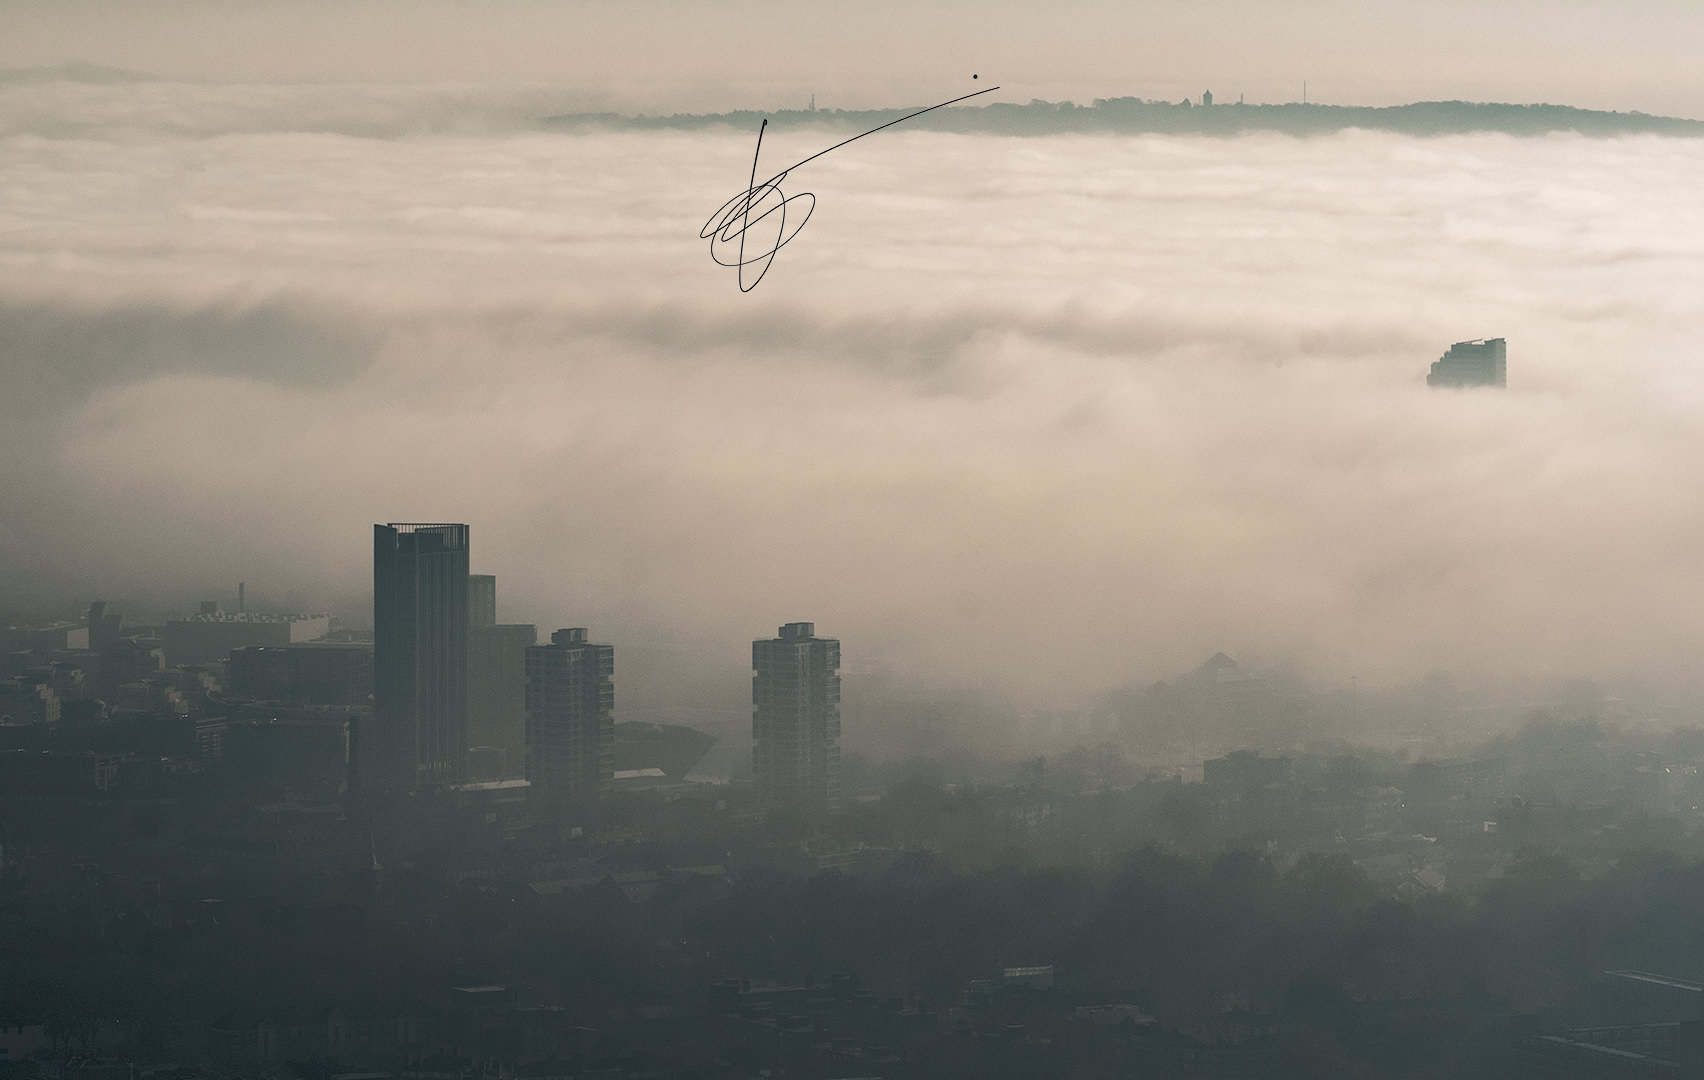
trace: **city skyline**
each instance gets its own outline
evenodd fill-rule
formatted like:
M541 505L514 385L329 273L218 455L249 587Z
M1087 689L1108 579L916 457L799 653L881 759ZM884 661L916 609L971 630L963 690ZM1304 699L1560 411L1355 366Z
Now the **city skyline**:
M644 0L0 0L0 1080L754 1080L1268 1077L1319 1080L1689 1079L1704 1059L1704 199L1704 3L1595 0Z

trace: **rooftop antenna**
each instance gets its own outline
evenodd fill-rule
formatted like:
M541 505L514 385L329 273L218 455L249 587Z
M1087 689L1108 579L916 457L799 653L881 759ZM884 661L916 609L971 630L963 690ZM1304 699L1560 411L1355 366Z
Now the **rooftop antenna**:
M237 605L238 612L242 613L246 611L245 604L245 595L246 583L240 581L238 590Z
M810 111L814 113L816 111L815 107L814 96L814 92L810 99Z
M1302 103L1307 105L1307 84L1305 79L1303 85L1303 90Z

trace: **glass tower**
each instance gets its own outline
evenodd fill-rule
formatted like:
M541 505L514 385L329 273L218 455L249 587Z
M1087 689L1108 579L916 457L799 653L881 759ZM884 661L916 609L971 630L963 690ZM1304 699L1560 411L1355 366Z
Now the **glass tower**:
M374 728L362 782L395 792L460 783L466 776L469 530L466 524L400 524L374 525Z

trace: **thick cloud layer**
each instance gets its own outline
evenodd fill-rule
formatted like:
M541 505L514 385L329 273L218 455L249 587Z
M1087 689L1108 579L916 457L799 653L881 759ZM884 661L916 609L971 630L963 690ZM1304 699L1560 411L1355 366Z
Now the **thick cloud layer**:
M40 119L4 128L0 261L0 590L229 592L236 580L309 606L361 605L372 521L470 521L478 570L499 574L506 619L593 627L622 646L685 642L682 661L744 676L744 643L788 619L810 619L845 640L848 663L994 679L1064 694L1192 663L1221 647L1377 677L1443 665L1588 672L1672 665L1704 649L1704 367L1704 210L1694 195L1704 141L1472 138L1008 139L887 131L808 165L786 187L818 195L817 215L746 296L696 236L711 210L746 184L755 132L561 134L421 124L399 138L211 126L132 137L87 117L89 86L54 106L26 86L31 109L58 108L68 136L46 137ZM1452 340L1508 337L1508 391L1428 392L1423 374ZM776 169L835 137L794 132L763 144Z

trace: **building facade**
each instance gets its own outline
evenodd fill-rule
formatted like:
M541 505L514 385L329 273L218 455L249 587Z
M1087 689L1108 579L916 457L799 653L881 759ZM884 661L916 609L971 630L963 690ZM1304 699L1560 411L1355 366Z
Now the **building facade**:
M496 584L494 575L470 574L468 579L469 607L469 626L475 628L496 625Z
M753 641L753 772L759 799L768 809L794 811L808 818L843 810L840 768L840 641L816 637L813 623L801 622L780 626L778 638Z
M537 643L537 628L531 624L496 624L470 627L468 671L468 746L501 751L503 775L520 775L525 757L526 652Z
M612 781L614 728L613 646L588 643L585 628L556 630L549 643L525 649L525 729L527 753L526 774L535 792L542 798L580 802L593 798Z
M396 792L461 783L466 773L469 531L466 524L398 524L374 525L373 729L371 739L364 739L361 783Z
M537 627L531 624L501 624L497 622L496 580L494 575L472 574L469 578L468 731L470 780L523 776L525 756L525 649L537 644Z
M249 646L231 650L225 675L229 695L239 698L318 705L365 706L373 693L373 661L371 643L319 642L286 646Z

